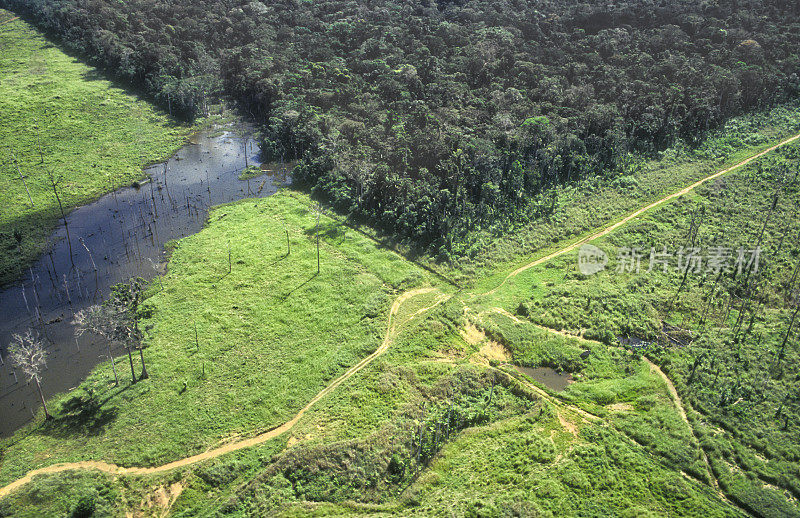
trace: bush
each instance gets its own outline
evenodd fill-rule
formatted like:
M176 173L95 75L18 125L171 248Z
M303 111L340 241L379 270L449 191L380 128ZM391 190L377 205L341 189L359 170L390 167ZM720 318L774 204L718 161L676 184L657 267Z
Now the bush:
M95 508L95 504L94 497L90 496L85 496L80 498L75 506L72 511L71 516L73 518L86 518L90 517L94 514Z
M635 406L637 410L645 411L649 411L653 409L656 404L656 400L655 396L651 395L646 395L648 396L643 396L639 398L635 401Z

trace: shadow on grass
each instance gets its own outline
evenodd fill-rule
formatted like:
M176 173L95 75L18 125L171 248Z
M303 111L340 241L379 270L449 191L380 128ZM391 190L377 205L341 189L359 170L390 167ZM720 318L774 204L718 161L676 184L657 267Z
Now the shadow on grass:
M312 276L279 298L282 300L286 300L291 295L298 290L310 282L320 274L316 271Z
M337 221L330 221L328 222L320 222L319 229L320 237L324 238L330 241L335 241L340 244L345 239L345 231L346 225ZM304 230L304 233L308 236L313 237L316 235L317 229L316 225Z
M272 262L267 265L271 267L276 265L284 260L290 256L290 253L287 252L280 256Z
M395 253L443 281L460 290L464 288L455 280L450 278L441 272L419 261L419 258L425 255L424 251L414 249L403 252L398 249L398 236L387 233L364 216L359 217L353 214L345 214L327 205L324 209L324 214L334 221L319 226L323 228L327 227L333 232L333 236L344 238L344 231L348 228L360 234L374 243L381 249L390 251ZM311 196L316 200L320 200L308 185L293 182L291 189L297 192L303 192ZM291 212L298 215L305 216L312 212L310 208L298 208ZM375 231L374 235L361 229L360 225L367 226ZM313 236L316 228L313 226L305 231L306 235Z
M81 74L82 79L86 81L109 80L108 76L102 73L98 70L94 68L90 68L90 69L86 71Z
M108 425L115 420L119 412L116 407L103 407L108 401L129 389L133 385L127 385L114 391L105 398L100 400L82 391L71 396L62 402L58 411L54 418L43 422L37 432L43 435L60 438L65 438L75 436L91 436L98 435Z

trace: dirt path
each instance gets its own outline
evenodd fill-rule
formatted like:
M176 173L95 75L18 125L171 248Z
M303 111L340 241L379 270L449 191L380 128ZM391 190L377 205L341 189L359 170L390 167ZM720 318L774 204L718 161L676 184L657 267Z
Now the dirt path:
M386 331L382 344L371 354L349 369L309 401L292 419L277 427L250 438L230 443L201 453L159 466L151 467L135 467L127 468L100 461L84 461L68 463L61 463L30 471L23 477L0 489L0 499L31 481L33 476L78 469L93 469L112 474L127 474L142 475L163 472L218 457L225 454L254 446L263 443L288 431L296 425L306 412L345 381L365 367L389 348L398 333L397 316L402 305L410 298L435 291L435 288L428 287L407 291L396 298L390 310ZM407 318L403 323L407 322L424 312L431 309L450 297L440 296L433 305L419 310Z
M651 371L657 374L665 383L671 398L682 419L688 427L692 435L697 441L707 472L708 478L712 483L714 489L720 497L729 502L719 487L718 482L711 469L709 460L704 450L699 444L700 442L695 433L695 431L688 419L685 407L671 379L664 373L660 367L647 358L643 357L644 361L649 365Z
M720 499L732 505L746 514L750 514L729 499L720 488L717 480L712 471L708 457L705 451L702 447L693 427L688 418L684 404L671 379L665 374L661 368L646 357L641 357L649 367L650 371L658 376L664 381L673 404L692 435L698 443L698 447L703 459L708 479L711 483L712 488ZM563 406L577 413L585 419L595 422L600 421L600 417L585 411L576 406L557 399L538 387L522 379L514 377L521 383L533 390L553 405L559 420L566 429L574 434L575 430L574 425L565 421L558 407ZM488 310L505 316L520 324L526 323L548 332L567 337L585 339L566 332L545 327L531 322L522 320L502 308L494 307ZM681 473L686 477L699 482L700 481L683 472ZM622 430L617 431L627 436ZM632 440L636 441L632 437L628 436Z
M685 407L673 383L660 367L647 358L643 357L652 372L659 376L664 382L673 403L690 432L698 443L698 447L703 459L708 478L714 491L720 499L735 507L747 515L751 514L729 499L720 488L718 482L711 469L709 459L704 449L699 445L699 441L693 427L689 421ZM603 419L576 406L557 399L535 385L512 375L518 381L534 391L553 405L556 414L562 426L575 435L576 430L574 425L564 419L558 407L563 407L579 414L582 418L596 423ZM528 322L540 329L564 336L576 337L567 333ZM524 322L500 308L493 308L490 310L512 318L521 324ZM628 434L609 423L611 427L618 431L643 448L648 448L641 444ZM684 477L699 483L705 483L685 473L681 472Z
M94 469L113 474L149 474L167 471L192 464L263 443L286 432L295 426L307 411L328 394L387 350L396 336L397 328L396 317L403 303L414 296L432 292L436 288L422 288L402 293L394 302L390 311L386 334L380 347L347 371L319 393L289 421L275 428L248 439L238 441L192 456L159 466L145 468L139 467L126 468L100 461L86 461L56 464L28 472L25 476L0 489L0 499L29 482L35 475L60 472L75 469ZM728 168L700 180L679 191L664 197L630 214L621 220L595 233L581 239L561 249L518 268L506 276L500 285L485 294L491 294L500 288L510 279L525 271L576 249L581 245L606 235L642 214L671 200L687 193L707 182L744 166L777 149L800 139L799 133ZM684 421L689 424L687 416L676 390L667 376L654 364L650 363L652 369L665 379L671 395ZM586 419L595 421L599 418L576 407L572 409ZM550 402L556 404L554 398L534 385L529 385L539 394ZM416 312L409 319L443 302L448 297L439 297L433 306ZM719 492L718 484L709 469L710 480L714 483L715 489ZM707 458L703 452L707 467L709 466ZM10 23L15 18L2 23Z
M649 365L651 372L655 373L664 381L667 386L669 394L683 421L691 428L691 426L688 420L686 411L681 399L674 385L669 377L664 373L660 367L647 358L643 357L644 361Z
M686 194L705 183L742 167L760 158L769 153L800 139L800 134L788 138L726 169L717 172L696 182L681 190L666 196L630 214L619 221L603 229L550 254L522 266L513 271L505 277L501 284L485 294L491 294L500 288L510 279L531 268L542 264L574 250L584 244L590 242L606 235L644 213L669 201Z

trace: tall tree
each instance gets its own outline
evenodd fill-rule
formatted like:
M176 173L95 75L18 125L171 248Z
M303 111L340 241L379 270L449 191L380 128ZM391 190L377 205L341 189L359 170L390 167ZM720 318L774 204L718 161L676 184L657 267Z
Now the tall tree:
M92 306L76 313L73 321L78 337L88 331L96 334L108 340L110 344L120 345L125 348L128 354L133 383L137 381L132 356L133 350L139 350L142 367L141 379L148 378L142 347L142 334L138 326L137 312L145 282L141 279L135 278L125 283L121 283L112 287L111 297L102 304Z

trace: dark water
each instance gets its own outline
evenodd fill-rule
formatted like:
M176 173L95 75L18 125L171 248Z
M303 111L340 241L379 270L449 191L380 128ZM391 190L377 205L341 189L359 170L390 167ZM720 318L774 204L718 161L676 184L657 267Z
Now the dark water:
M568 373L559 373L553 369L548 367L541 367L533 368L529 367L515 366L518 371L534 380L539 382L555 391L562 391L566 389L573 380L572 376Z
M94 203L74 210L67 218L72 252L71 256L63 225L54 233L52 250L32 265L20 281L0 291L0 355L5 363L0 366L0 435L6 436L29 421L40 405L35 388L6 361L7 347L13 335L33 327L48 344L48 367L41 382L47 397L77 386L94 366L108 358L107 345L97 337L86 335L76 341L71 323L75 312L102 301L113 284L138 276L149 279L164 271L164 243L195 233L202 228L210 206L250 197L263 197L274 193L287 178L278 164L262 164L272 172L246 182L237 179L245 164L245 143L228 132L215 137L208 131L197 135L167 162L145 169L150 179L137 188L129 187L105 196ZM247 160L250 165L261 165L256 142L247 140ZM120 378L125 379L131 375L118 367ZM125 354L123 350L112 350L114 356Z

